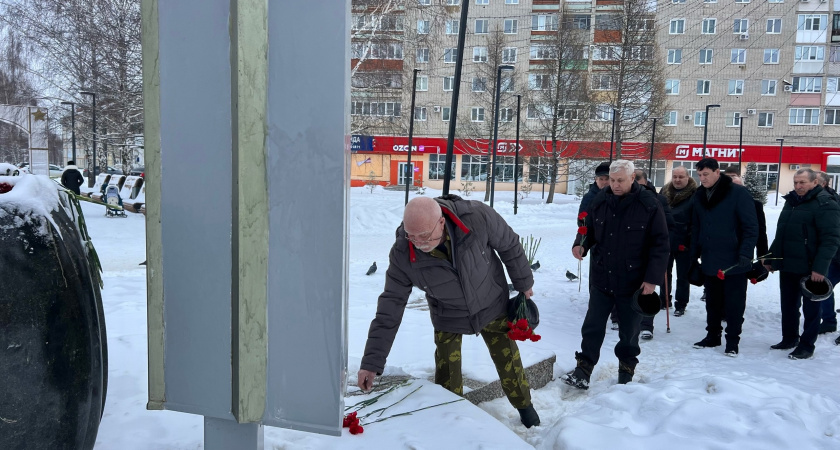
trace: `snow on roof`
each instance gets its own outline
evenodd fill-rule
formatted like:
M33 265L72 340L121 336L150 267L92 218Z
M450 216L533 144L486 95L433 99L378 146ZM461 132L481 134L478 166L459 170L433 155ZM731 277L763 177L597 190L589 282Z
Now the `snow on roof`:
M58 190L58 185L47 176L25 174L20 176L0 176L0 192L4 192L10 187L12 189L0 195L0 218L8 214L16 216L25 221L31 220L32 216L45 218L52 224L54 229L59 230L51 216L51 212L58 209L60 205ZM42 231L46 234L48 230L45 227Z

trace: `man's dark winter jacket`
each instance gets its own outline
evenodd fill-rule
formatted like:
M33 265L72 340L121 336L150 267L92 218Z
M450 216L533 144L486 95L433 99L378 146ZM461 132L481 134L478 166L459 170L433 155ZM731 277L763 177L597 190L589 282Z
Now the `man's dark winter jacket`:
M821 186L817 186L800 199L793 190L784 197L786 202L779 218L775 239L770 247L771 257L783 259L768 261L774 269L799 274L809 274L813 271L823 275L827 274L829 264L840 246L840 206Z
M675 221L673 217L672 212L667 199L664 195L657 193L654 187L649 184L639 186L650 191L656 196L662 207L665 215L667 227L669 234L675 226Z
M590 186L589 190L583 197L581 201L579 209L579 213L585 211L591 202L595 197L601 190L594 181Z
M75 165L67 165L62 173L60 181L63 186L72 191L78 195L80 194L80 187L84 182L84 178Z
M630 193L620 197L613 195L611 187L606 187L593 199L586 218L587 232L585 239L578 233L574 245L582 245L586 251L591 249L590 276L590 285L604 292L615 295L628 296L640 288L643 282L659 285L663 284L669 256L668 231L664 213L655 193L643 188L634 181Z
M689 178L686 187L680 190L675 189L670 182L662 188L661 193L667 200L670 207L674 222L674 227L669 230L671 253L678 253L680 244L684 246L686 251L690 251L690 234L693 206L694 202L693 197L697 189L697 185L693 178Z
M506 268L515 289L523 293L533 287L533 275L518 236L497 212L480 201L468 201L454 195L436 199L442 208L451 242L451 262L417 250L405 237L402 224L396 231L396 240L390 252L384 292L379 296L376 317L371 323L361 368L379 373L383 371L413 286L425 291L434 330L462 334L476 334L492 321L506 312L509 293L505 272Z
M702 272L708 276L715 276L719 270L730 270L726 273L737 274L748 272L749 268L739 267L729 268L738 264L741 257L753 259L758 236L758 225L755 206L747 188L733 183L730 177L721 174L710 198L707 198L707 188L700 186L694 196L691 247L692 262L700 256Z
M755 206L759 232L756 247L756 257L763 256L769 252L766 224L766 217L764 212L763 203L754 199L753 201Z

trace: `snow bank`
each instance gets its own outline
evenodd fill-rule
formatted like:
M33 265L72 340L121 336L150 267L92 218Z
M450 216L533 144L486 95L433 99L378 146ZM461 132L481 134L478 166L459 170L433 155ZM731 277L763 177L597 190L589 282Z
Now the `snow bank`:
M8 214L18 216L18 225L30 221L35 217L44 217L53 225L54 229L59 230L51 217L51 212L58 209L60 205L57 184L45 175L37 175L25 174L20 176L0 176L0 184L5 184L11 186L11 190L0 195L0 218ZM41 224L41 235L47 235L46 221Z

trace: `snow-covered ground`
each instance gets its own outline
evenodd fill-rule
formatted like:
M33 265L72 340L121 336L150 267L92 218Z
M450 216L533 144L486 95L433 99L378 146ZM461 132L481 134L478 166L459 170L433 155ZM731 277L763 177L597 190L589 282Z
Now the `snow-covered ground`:
M657 315L654 340L643 343L634 383L616 385L617 361L612 352L618 334L609 330L588 391L575 391L556 379L532 395L543 425L527 430L519 423L518 413L503 398L474 407L463 401L366 426L363 435L328 437L267 427L265 445L267 449L326 448L503 448L586 449L610 448L637 449L678 448L705 449L840 449L840 349L833 342L837 334L819 336L814 360L790 361L786 352L768 349L781 338L777 274L762 283L749 286L746 319L738 358L724 357L722 348L695 350L691 344L705 336L704 310L699 288L693 288L686 316L671 319L671 332L667 334L665 314ZM131 213L127 219L105 219L102 207L83 203L90 232L105 270L103 293L108 330L110 365L108 399L97 442L97 449L201 449L203 428L200 416L164 411L147 411L145 267L136 265L145 259L144 217ZM583 291L578 293L578 284L566 281L565 270L578 271L569 249L576 229L577 199L561 195L555 204L543 204L537 191L522 203L514 217L511 192L498 192L495 206L519 235L543 238L537 257L542 266L535 274L534 298L541 310L540 342L520 344L526 364L552 352L556 354L555 378L574 367L574 353L580 346L580 327L587 307L587 263L583 269ZM403 209L404 193L352 188L349 224L350 253L349 372L355 377L378 296L383 285L387 258ZM423 379L433 373L433 341L428 312L412 307L406 313L388 362L390 372L404 372ZM388 396L376 407L392 404L420 385L421 389L392 409L401 412L456 399L443 389L421 380ZM465 337L463 355L465 376L491 380L495 374L481 338ZM767 206L768 232L772 242L780 207ZM372 277L363 275L374 260L380 268ZM423 294L416 290L411 300L419 303ZM348 405L364 397L348 397ZM482 199L480 191L468 198ZM429 189L425 195L440 195Z

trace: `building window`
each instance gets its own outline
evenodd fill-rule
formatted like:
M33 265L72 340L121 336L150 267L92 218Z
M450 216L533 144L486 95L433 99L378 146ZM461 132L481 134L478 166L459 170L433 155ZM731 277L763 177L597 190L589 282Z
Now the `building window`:
M763 64L779 64L779 49L764 49L764 57Z
M530 49L530 58L535 60L552 59L554 56L554 52L553 48L547 45L532 45Z
M764 181L767 190L776 190L776 182L778 174L779 168L778 164L757 164L757 173L759 180Z
M500 82L500 88L501 92L513 92L515 85L515 81L512 75L507 75L509 76L502 75Z
M418 48L416 51L416 62L419 63L428 63L430 59L430 49L428 48Z
M667 64L681 64L682 60L682 49L667 49Z
M401 60L403 59L403 49L401 43L362 43L360 42L351 44L352 59L359 59L367 56L370 59L378 59Z
M767 19L766 30L766 34L781 34L782 20L781 18L773 18L771 19Z
M458 34L459 30L460 21L456 19L448 19L445 23L445 34L449 35L453 35Z
M591 86L592 90L614 90L614 79L613 75L609 74L596 74L598 73L592 75L592 81Z
M544 104L530 104L527 106L526 119L546 119L552 117L552 110L550 105Z
M711 80L698 80L697 83L697 89L696 91L697 95L709 95L710 93L710 88Z
M669 34L684 34L685 28L685 19L671 19L669 25Z
M454 76L446 76L444 77L443 78L443 90L446 91L452 91L454 87Z
M518 20L516 19L505 19L504 22L504 34L517 34L518 32Z
M519 4L519 0L505 0L505 4Z
M826 125L840 125L840 110L836 109L825 109L824 124Z
M741 113L736 111L730 111L726 113L726 127L739 127L741 124Z
M818 93L822 92L822 77L793 77L792 92L797 93Z
M431 0L418 0L418 4L423 5L429 5L431 4Z
M476 5L487 5L489 4L489 0L476 0Z
M481 156L463 155L461 165L461 181L485 181L487 178L487 174L488 156Z
M685 4L686 2L686 0L672 0L670 1L674 4Z
M717 3L717 0L703 0L703 3Z
M429 180L443 180L445 175L446 159L446 154L429 154ZM450 168L450 180L455 178L455 160L453 159Z
M826 29L828 20L828 16L823 14L799 14L797 22L797 30L804 31L820 31Z
M383 116L400 117L401 102L373 102L353 101L351 104L351 115L376 116Z
M472 92L486 92L487 77L472 77Z
M705 125L705 111L695 111L694 118L694 126L700 127Z
M497 182L513 182L514 178L515 156L497 156L495 172L495 178ZM521 163L520 166L517 170L517 174L521 177L522 171Z
M485 113L485 109L482 107L472 107L471 112L471 121L474 122L482 122L484 121Z
M550 173L553 166L551 158L545 157L529 157L528 161L529 171L528 179L530 183L545 183L550 182ZM548 152L548 144L543 144L543 151Z
M749 26L749 19L734 19L733 28L733 34L746 34L750 31L748 30Z
M591 15L583 15L577 14L572 16L571 27L574 29L589 30L591 27Z
M595 30L619 30L623 28L622 16L617 14L608 13L606 14L595 14Z
M500 122L512 122L514 117L515 117L514 109L512 108L500 108L499 113L500 113L500 117L499 118Z
M712 64L713 58L713 49L701 49L699 52L699 63L702 64Z
M422 75L417 77L415 89L418 91L428 91L428 76L424 75Z
M666 95L679 95L680 87L680 79L667 79L665 85Z
M770 112L762 112L758 114L758 122L757 126L764 128L772 128L774 119L774 113Z
M735 0L735 3L738 4L743 4L750 3L750 0Z
M446 122L450 121L451 109L451 107L442 107L441 115L442 121ZM454 174L454 169L453 172Z
M824 53L825 51L824 46L795 46L795 61L813 61L815 62L824 61L825 57Z
M716 18L705 18L702 22L702 29L701 34L716 34Z
M427 112L426 107L415 107L414 114L414 120L417 121L426 121L427 119Z
M456 63L458 58L458 55L457 48L448 48L444 50L444 62L447 63Z
M766 96L772 96L776 95L777 85L777 80L763 79L761 82L761 95Z
M744 91L744 80L729 80L728 87L728 95L742 95Z
M608 104L599 104L594 107L592 118L598 121L613 121L613 107Z
M552 14L550 15L532 15L532 31L557 31L558 27L558 20L557 15Z
M784 0L768 0L768 3L784 3Z
M733 64L746 64L746 49L731 49L731 58L730 62Z
M487 47L473 47L473 62L479 62L483 63L487 62L488 58L488 54Z
M430 30L430 21L428 20L418 20L417 23L417 33L420 34L428 34Z
M517 58L517 47L507 47L502 50L502 63L515 63Z
M819 125L819 108L791 108L789 116L789 125Z
M598 61L602 60L607 61L616 61L620 59L621 53L621 47L616 45L600 45L593 48L592 58L594 61Z
M447 0L446 3L449 6L456 6L460 5L460 0Z
M485 34L489 33L489 20L487 19L476 19L475 22L475 34Z
M672 110L671 111L667 111L664 116L664 120L663 121L665 126L676 126L678 122L678 111Z
M838 91L838 87L840 79L840 78L836 77L828 77L826 81L826 92L829 93L835 93Z
M545 90L550 88L550 75L542 74L529 74L529 90Z

